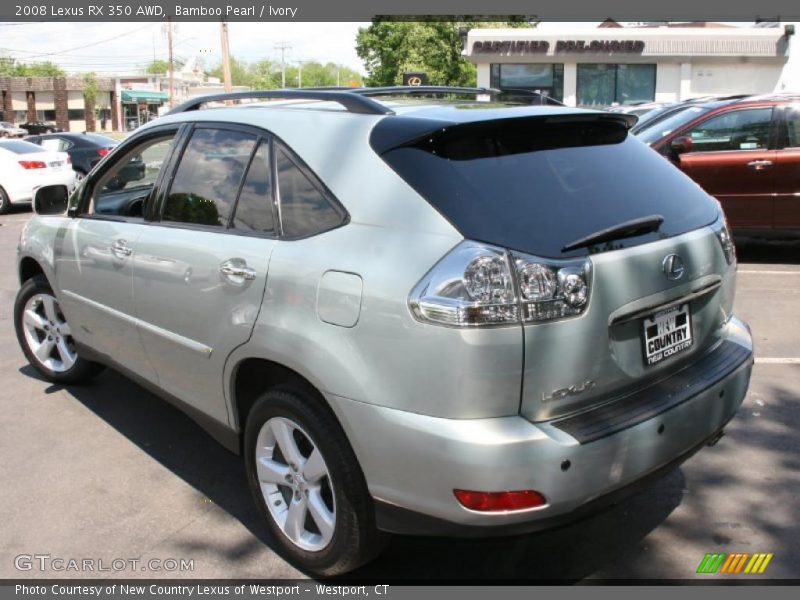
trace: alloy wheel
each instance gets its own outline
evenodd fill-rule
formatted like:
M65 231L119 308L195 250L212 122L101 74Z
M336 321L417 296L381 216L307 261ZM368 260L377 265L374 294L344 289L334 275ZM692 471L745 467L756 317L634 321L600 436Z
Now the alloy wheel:
M332 482L327 464L319 448L312 439L296 422L284 417L275 417L266 421L259 431L255 452L256 471L264 501L271 516L283 534L295 545L304 550L314 552L323 550L332 540L336 523L336 510Z
M29 298L24 307L22 315L22 324L26 343L37 361L46 368L56 373L64 373L73 367L78 357L71 331L55 297L44 293L38 293Z

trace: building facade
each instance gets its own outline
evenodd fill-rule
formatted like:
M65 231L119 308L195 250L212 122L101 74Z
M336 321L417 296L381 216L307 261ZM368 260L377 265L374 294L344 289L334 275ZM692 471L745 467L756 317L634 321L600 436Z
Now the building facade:
M800 91L800 49L794 35L794 23L770 27L673 27L584 27L555 31L532 29L475 29L468 32L464 53L477 65L478 85L495 88L540 90L570 106L598 107L651 101L670 102L703 96L735 94L758 94L786 91Z
M94 98L87 97L87 81L82 77L14 77L0 76L0 94L2 98L2 120L14 123L37 121L54 122L58 127L68 131L104 130L111 131L116 120L116 97L114 80L107 78L95 78Z

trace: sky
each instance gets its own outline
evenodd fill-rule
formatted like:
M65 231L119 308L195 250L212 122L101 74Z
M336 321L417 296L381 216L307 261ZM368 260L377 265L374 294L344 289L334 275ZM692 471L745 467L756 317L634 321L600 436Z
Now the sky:
M167 42L163 24L159 23L0 23L0 55L11 56L25 62L53 61L67 71L126 72L141 68L155 58L167 60L168 53ZM363 66L355 51L355 38L359 27L369 23L245 23L233 22L228 24L231 56L251 62L265 58L280 61L280 52L274 45L285 42L292 46L285 53L286 61L293 63L309 60L339 63L363 72ZM204 23L175 23L174 50L176 58L201 57L208 68L220 63L220 23Z
M53 61L68 72L125 73L139 71L155 58L167 60L168 53L164 25L160 23L62 23L0 23L0 55L12 56L23 62ZM275 46L281 42L292 47L284 52L287 63L312 60L342 64L363 73L363 65L355 51L355 38L359 27L369 23L314 23L280 22L247 23L231 22L229 26L231 56L251 62L265 58L280 61L280 52ZM175 58L200 57L208 69L220 63L220 23L203 23L177 23L174 38ZM597 23L542 22L538 27L543 30L564 29L576 26L596 26Z

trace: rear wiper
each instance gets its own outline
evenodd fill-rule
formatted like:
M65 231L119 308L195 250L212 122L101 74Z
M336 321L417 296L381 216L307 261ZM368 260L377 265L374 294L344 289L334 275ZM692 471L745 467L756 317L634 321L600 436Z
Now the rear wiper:
M598 243L606 242L618 239L637 236L652 232L657 231L664 220L664 216L655 214L627 221L593 233L572 242L564 246L560 251L565 252Z

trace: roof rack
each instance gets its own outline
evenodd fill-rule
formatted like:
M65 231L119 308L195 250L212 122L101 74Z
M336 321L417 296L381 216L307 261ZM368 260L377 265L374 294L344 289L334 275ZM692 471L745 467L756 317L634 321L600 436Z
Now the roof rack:
M340 104L348 111L354 113L376 115L391 115L395 112L379 102L370 98L374 96L421 95L443 95L447 94L466 95L482 95L516 97L521 97L538 100L538 104L551 104L563 106L562 103L539 92L521 89L503 89L475 87L418 86L390 86L386 87L342 88L313 88L245 91L200 96L182 103L171 110L166 114L171 115L197 110L203 105L212 102L223 102L247 99L290 99L328 101Z
M247 91L205 95L187 101L170 110L167 114L171 115L200 109L202 105L211 102L217 102L246 99L291 99L328 101L340 104L349 112L376 115L384 115L395 114L392 110L382 104L363 95L352 93L351 91L310 89L296 89L289 90L284 89L280 90L265 90Z
M538 99L540 104L551 104L563 106L562 103L537 91L513 88L503 89L480 87L421 86L389 86L385 87L378 87L352 88L350 92L364 96L402 95L433 94L480 95L522 97L533 99Z

